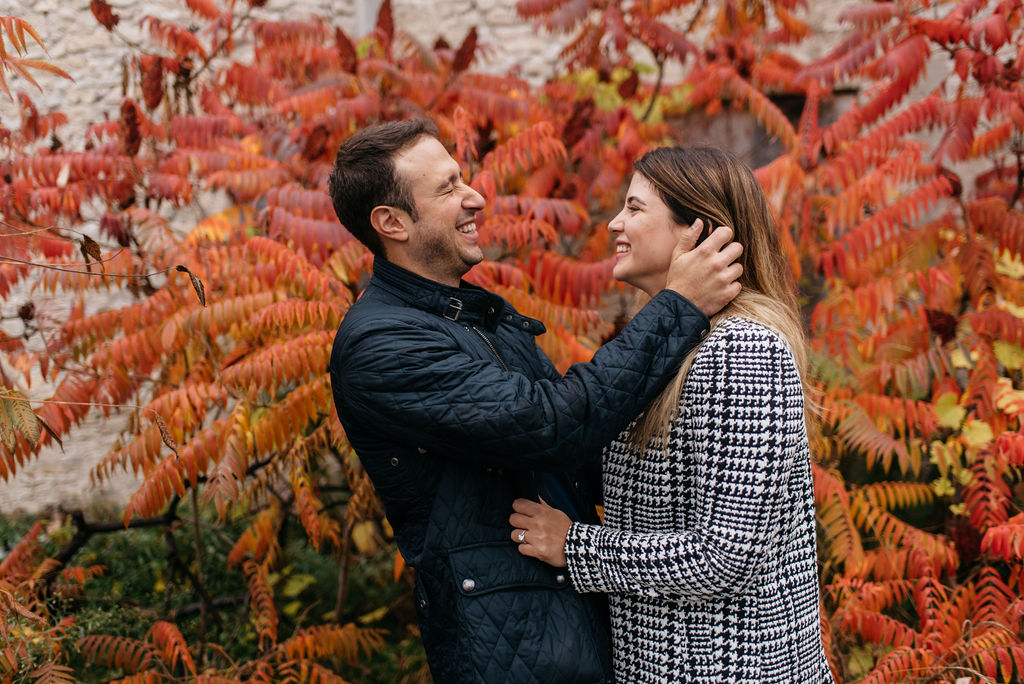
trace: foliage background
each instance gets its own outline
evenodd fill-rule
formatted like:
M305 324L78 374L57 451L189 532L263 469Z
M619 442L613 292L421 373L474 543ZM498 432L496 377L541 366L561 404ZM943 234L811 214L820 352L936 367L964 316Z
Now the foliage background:
M53 141L65 117L39 111L26 93L10 91L21 119L2 128L0 292L24 332L3 338L0 476L9 480L47 444L74 437L73 428L92 412L127 414L129 425L92 469L97 482L126 469L145 478L118 520L70 510L50 524L4 521L0 567L0 676L5 681L421 681L427 679L408 595L409 571L393 548L386 519L334 416L325 371L333 330L367 279L369 256L336 221L322 187L337 144L363 124L421 114L432 116L488 203L479 223L490 259L470 276L548 326L541 345L561 367L583 359L629 315L631 295L611 281L606 221L640 152L678 138L680 117L699 110L712 119L728 108L747 110L778 143L778 154L756 172L774 204L790 263L802 293L822 392L823 415L814 439L822 569L823 637L839 681L1019 681L1024 675L1021 501L1024 229L1018 204L1024 191L1021 2L880 2L845 11L850 37L810 64L794 58L792 48L812 34L794 0L649 1L626 6L597 0L520 0L521 16L567 38L561 76L537 88L518 78L476 72L480 49L474 30L458 45L422 43L397 29L386 2L371 33L356 40L323 19L255 20L248 4L187 0L191 27L151 15L142 21L148 41L125 46L127 75L121 106L71 150ZM26 57L36 37L25 23L8 17L2 23L4 82L20 86L55 67ZM167 217L201 203L205 191L227 197L226 207L179 231ZM124 290L130 304L94 312L95 291ZM921 98L907 96L928 70L940 70L939 86ZM92 0L93 19L115 31L118 17L102 0ZM44 303L55 293L74 302L67 316L47 317ZM856 103L829 120L826 109L854 86ZM253 41L252 55L235 50L242 34ZM679 84L664 79L671 65L682 74ZM55 389L39 397L40 376Z

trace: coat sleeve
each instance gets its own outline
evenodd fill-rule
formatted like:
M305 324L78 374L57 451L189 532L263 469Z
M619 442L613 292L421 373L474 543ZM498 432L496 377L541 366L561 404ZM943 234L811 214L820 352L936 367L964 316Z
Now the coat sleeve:
M694 361L683 396L702 406L700 412L681 410L672 434L690 432L694 443L706 446L706 453L697 454L698 485L686 495L695 497L694 515L687 522L687 529L676 533L634 533L601 526L573 523L564 545L569 573L579 592L623 592L644 596L707 600L739 593L776 550L772 521L777 520L795 459L805 434L802 390L797 370L789 349L775 334L760 328L754 337L713 337ZM682 446L677 437L673 449Z
M555 470L576 469L601 450L663 388L687 352L707 333L708 319L686 299L667 290L654 297L615 339L598 350L591 362L573 365L563 378L534 380L514 371L505 371L496 363L476 360L462 351L448 334L401 321L361 321L339 333L332 355L331 376L336 407L344 425L381 426L382 437L460 459L504 467Z

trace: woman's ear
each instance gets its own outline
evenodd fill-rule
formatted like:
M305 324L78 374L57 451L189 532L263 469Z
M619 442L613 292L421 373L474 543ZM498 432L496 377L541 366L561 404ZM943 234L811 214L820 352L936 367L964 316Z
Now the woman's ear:
M407 213L395 207L380 205L373 208L370 214L370 223L386 245L388 240L399 242L406 242L410 238L406 222L409 218Z
M682 225L676 224L675 229L676 236L679 241L678 248L685 253L695 248L699 244L699 240L704 232L704 221L698 217L692 225Z

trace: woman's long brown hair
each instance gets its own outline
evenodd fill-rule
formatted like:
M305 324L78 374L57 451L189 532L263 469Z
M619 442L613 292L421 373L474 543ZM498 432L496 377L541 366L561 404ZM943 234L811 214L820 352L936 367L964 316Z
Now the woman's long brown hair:
M691 146L658 148L649 152L634 164L634 169L653 185L678 225L689 225L697 216L713 226L726 225L734 230L734 239L743 246L741 292L733 301L711 319L712 329L725 317L734 316L759 323L775 331L785 340L793 354L804 389L805 407L814 407L813 392L807 380L807 350L792 274L785 259L773 214L762 188L749 168L726 151L712 147ZM648 446L665 449L670 426L678 413L683 386L699 346L686 356L676 377L637 419L630 431L629 446L635 453L643 453Z

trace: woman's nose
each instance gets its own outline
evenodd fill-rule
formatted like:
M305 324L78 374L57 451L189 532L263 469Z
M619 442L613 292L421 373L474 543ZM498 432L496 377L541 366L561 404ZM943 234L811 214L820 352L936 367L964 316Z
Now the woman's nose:
M621 232L622 228L622 212L619 212L608 224L607 229L613 233L617 232Z

